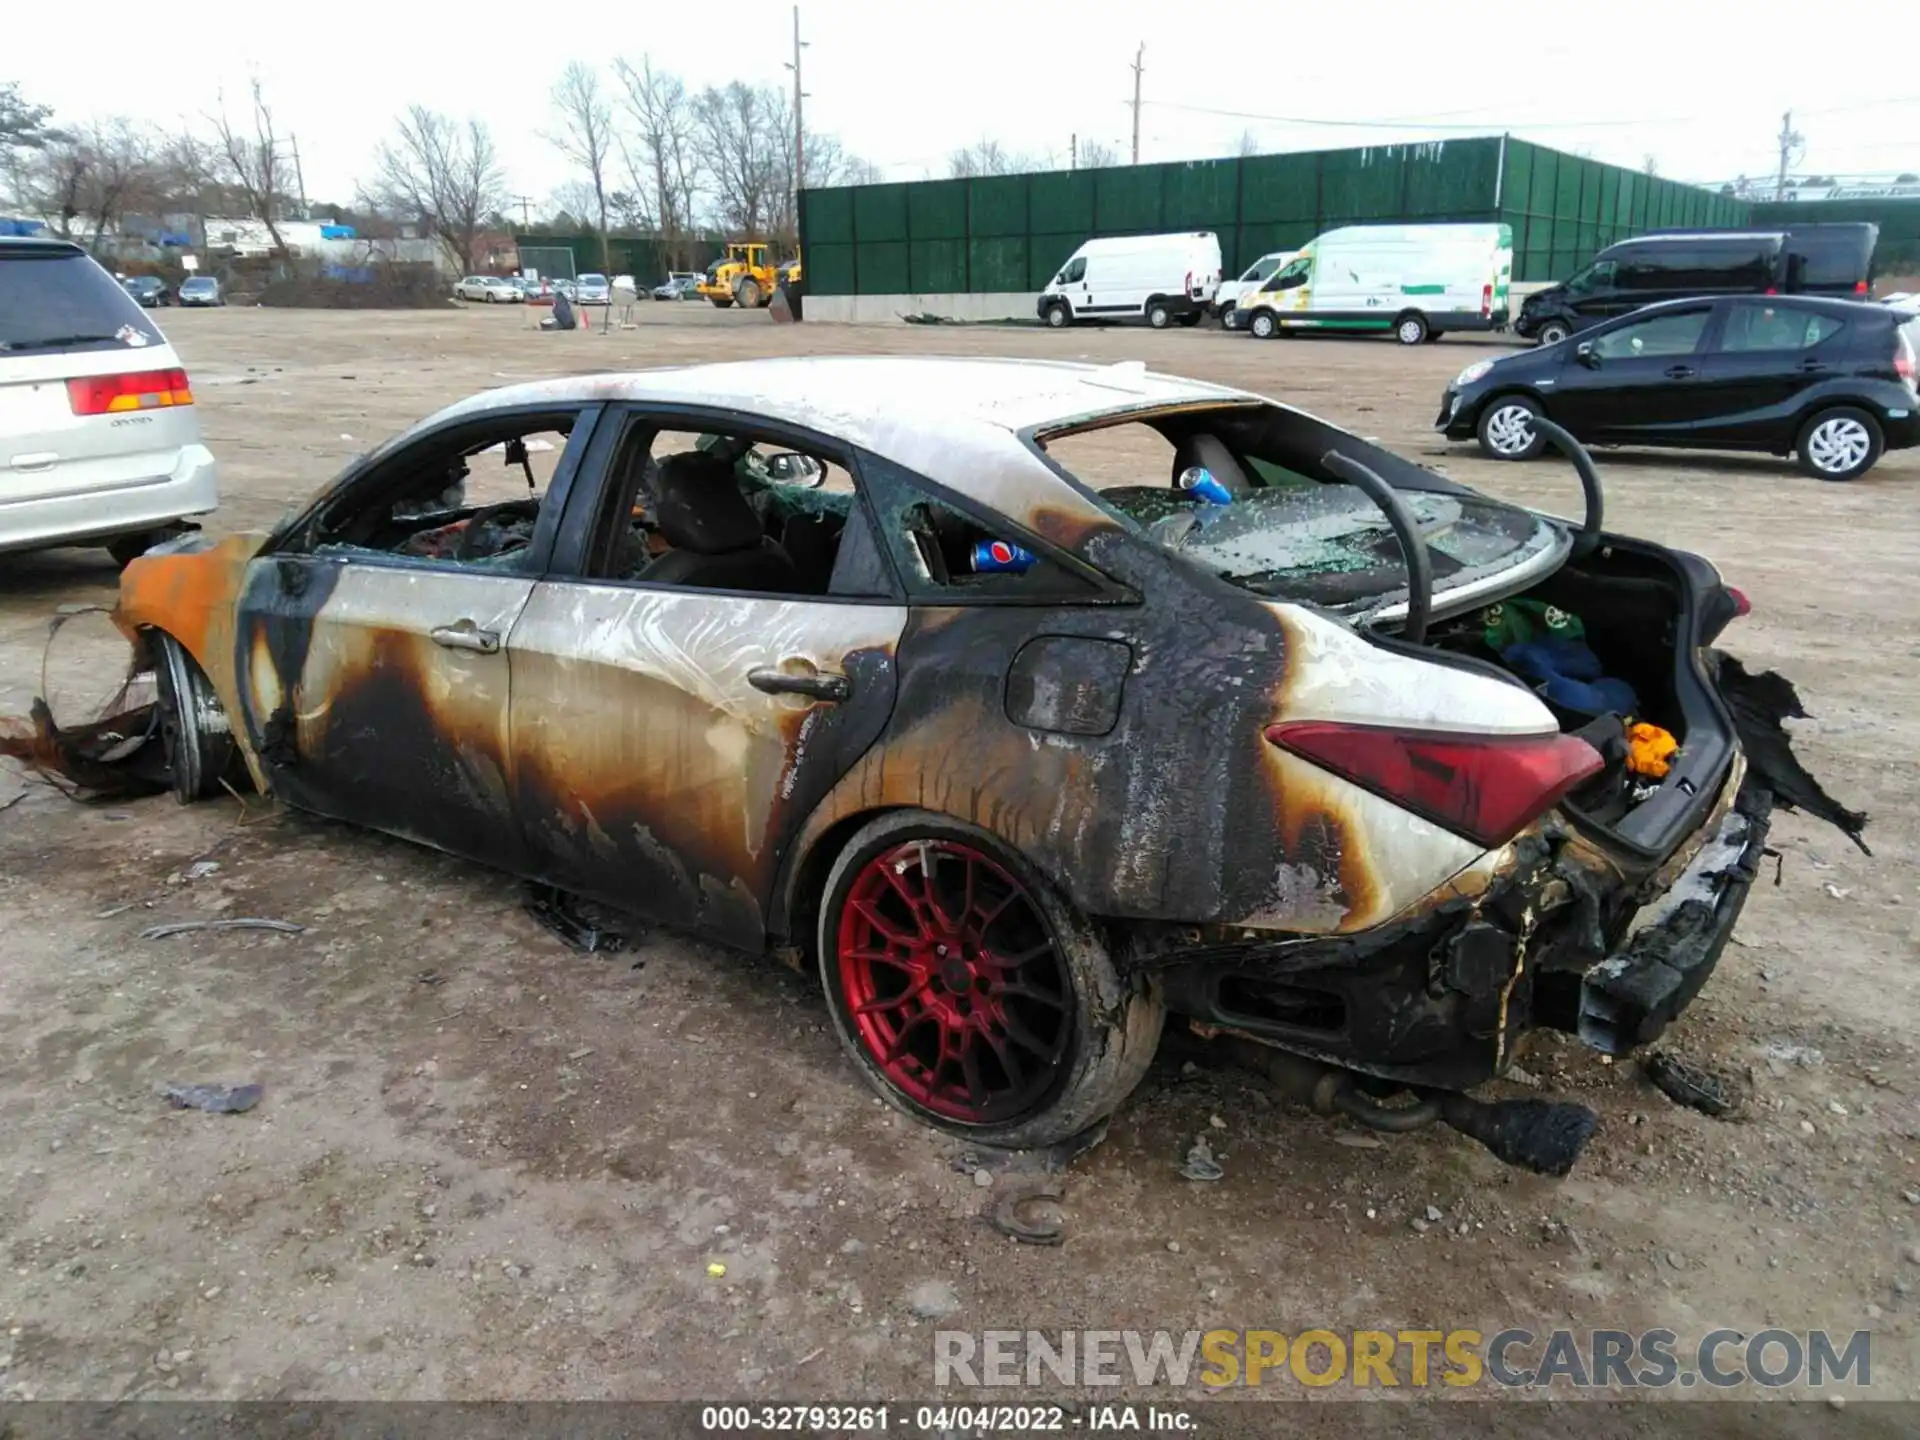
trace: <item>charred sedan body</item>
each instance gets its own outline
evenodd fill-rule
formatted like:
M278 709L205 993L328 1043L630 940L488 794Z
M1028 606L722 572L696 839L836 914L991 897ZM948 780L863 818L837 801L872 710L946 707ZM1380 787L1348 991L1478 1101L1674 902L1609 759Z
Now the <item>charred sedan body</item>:
M439 413L365 458L279 530L142 558L125 572L118 619L158 678L173 789L205 795L236 765L291 804L421 841L737 945L813 956L846 1050L873 1087L913 1115L993 1144L1065 1140L1113 1111L1145 1071L1169 1010L1249 1046L1296 1094L1391 1129L1441 1117L1537 1168L1565 1171L1592 1118L1557 1106L1515 1117L1461 1093L1505 1069L1532 1028L1555 1025L1615 1054L1655 1036L1705 980L1740 909L1766 833L1769 798L1830 806L1793 763L1776 724L1793 693L1706 648L1742 605L1701 559L1600 532L1597 480L1585 529L1490 500L1299 412L1257 397L1142 370L1017 362L802 359L554 381L494 390ZM1502 644L1523 614L1583 617L1585 644L1616 685L1534 690ZM1159 448L1136 482L1095 490L1066 468L1074 436L1126 427ZM528 490L499 504L448 506L448 484L497 453ZM1627 720L1662 727L1677 744L1663 780L1631 772ZM556 435L550 475L535 476L536 435ZM1742 726L1766 743L1743 759Z

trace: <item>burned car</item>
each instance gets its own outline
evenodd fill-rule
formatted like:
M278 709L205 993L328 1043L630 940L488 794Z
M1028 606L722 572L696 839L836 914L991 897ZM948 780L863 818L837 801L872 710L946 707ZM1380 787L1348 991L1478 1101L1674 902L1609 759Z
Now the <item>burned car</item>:
M935 1125L1005 1147L1059 1143L1110 1115L1144 1074L1170 1013L1236 1047L1303 1100L1389 1130L1440 1119L1535 1168L1564 1173L1594 1122L1579 1106L1472 1100L1546 1026L1618 1055L1654 1038L1707 980L1754 880L1774 803L1798 804L1861 833L1792 758L1779 720L1799 708L1790 686L1709 648L1746 604L1703 559L1604 531L1598 476L1570 439L1587 500L1577 522L1495 501L1287 405L1138 366L810 357L559 380L494 389L437 413L363 458L271 533L181 541L126 568L116 618L158 684L147 763L185 801L245 779L296 807L403 836L714 940L812 962L851 1062L888 1101ZM92 738L48 728L10 743L66 767L140 764L137 715ZM516 491L476 503L467 486L492 471ZM1076 474L1081 447L1108 473Z

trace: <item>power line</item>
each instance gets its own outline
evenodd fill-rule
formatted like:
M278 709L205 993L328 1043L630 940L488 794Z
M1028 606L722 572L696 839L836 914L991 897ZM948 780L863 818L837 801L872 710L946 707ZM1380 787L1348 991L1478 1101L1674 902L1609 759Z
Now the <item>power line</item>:
M1487 124L1436 124L1413 119L1379 120L1329 119L1256 113L1162 101L1141 101L1146 105L1176 111L1279 124L1329 128L1445 130L1470 134L1487 134ZM1561 122L1528 122L1512 127L1520 129L1552 129L1619 128L1684 122L1691 117L1648 117L1622 120L1596 120Z

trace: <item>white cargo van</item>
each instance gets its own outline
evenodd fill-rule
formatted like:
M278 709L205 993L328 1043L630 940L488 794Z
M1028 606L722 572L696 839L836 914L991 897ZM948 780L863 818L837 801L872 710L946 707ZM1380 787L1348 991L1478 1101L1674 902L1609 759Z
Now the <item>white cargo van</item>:
M1055 329L1085 319L1143 318L1156 329L1172 324L1195 325L1209 309L1223 275L1218 237L1209 232L1185 233L1091 239L1076 250L1038 298L1037 314Z
M1355 226L1322 233L1253 292L1239 296L1240 326L1259 339L1269 338L1285 330L1390 331L1404 344L1419 344L1450 331L1505 329L1512 264L1511 228L1503 223Z
M1296 258L1299 252L1290 250L1271 252L1260 257L1236 280L1224 280L1218 288L1213 302L1213 311L1226 329L1238 328L1241 316L1237 306L1241 297L1255 291L1279 269Z

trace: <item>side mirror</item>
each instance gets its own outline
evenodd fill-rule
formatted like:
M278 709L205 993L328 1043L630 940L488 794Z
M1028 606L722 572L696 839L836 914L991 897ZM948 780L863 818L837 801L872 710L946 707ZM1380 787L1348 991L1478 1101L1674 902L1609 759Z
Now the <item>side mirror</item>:
M1575 357L1580 364L1590 369L1600 369L1601 361L1600 356L1594 351L1592 342L1582 342L1576 347Z

